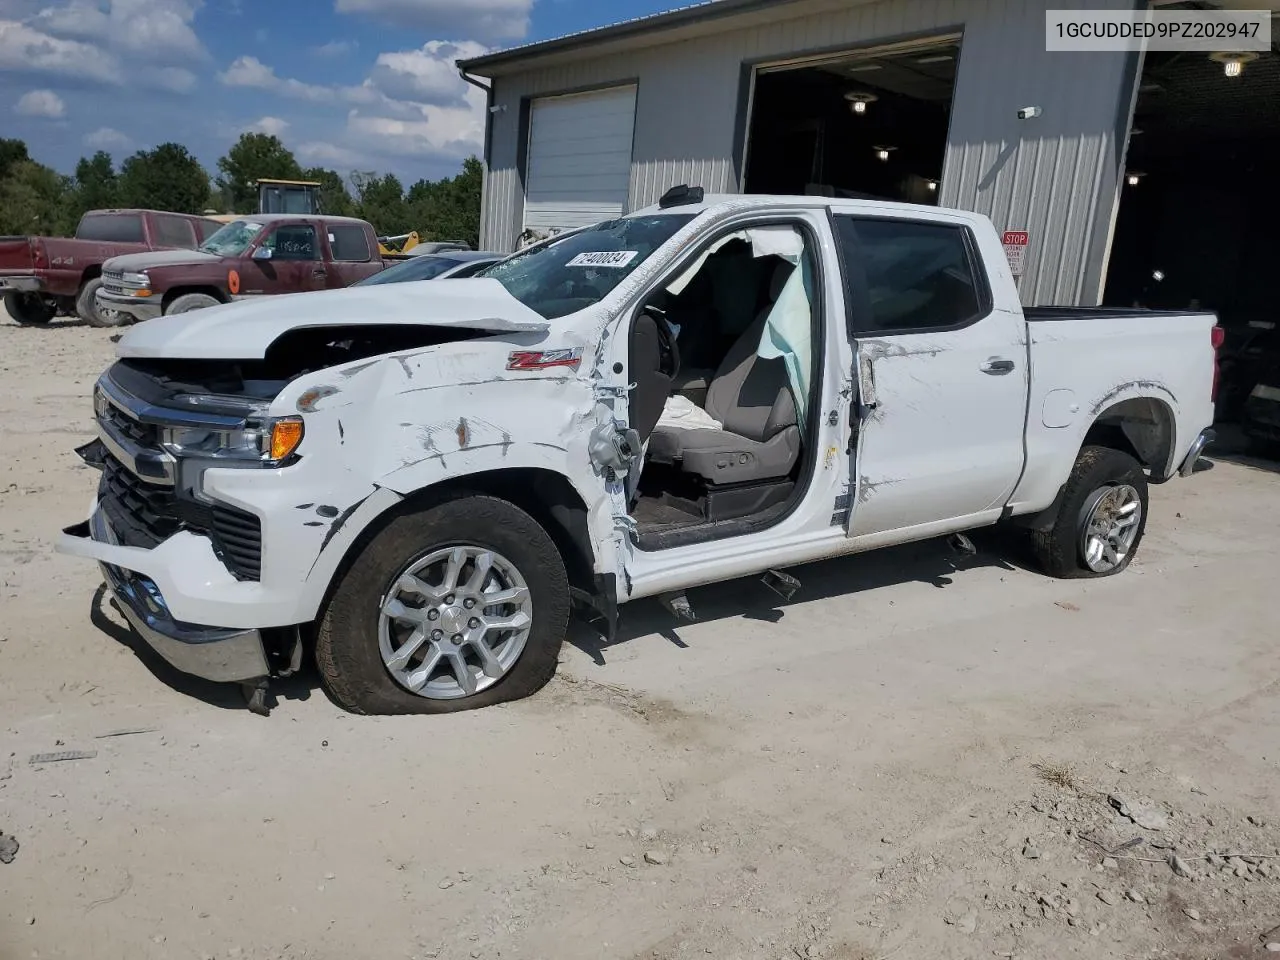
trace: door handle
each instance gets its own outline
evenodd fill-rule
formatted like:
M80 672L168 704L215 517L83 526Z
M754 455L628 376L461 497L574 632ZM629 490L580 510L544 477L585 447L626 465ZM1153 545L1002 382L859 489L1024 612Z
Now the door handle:
M1000 358L992 358L981 365L980 369L985 373L991 375L1004 375L1012 372L1015 368L1015 364L1012 360Z
M323 278L327 276L327 272L325 268L321 267L313 268L313 277L319 278Z

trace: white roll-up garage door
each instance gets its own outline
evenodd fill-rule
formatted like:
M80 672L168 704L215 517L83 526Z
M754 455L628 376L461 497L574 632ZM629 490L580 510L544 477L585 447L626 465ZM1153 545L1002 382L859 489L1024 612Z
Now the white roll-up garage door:
M633 85L578 94L534 99L531 105L526 184L524 227L541 230L574 228L618 216L626 209L629 189L636 91Z

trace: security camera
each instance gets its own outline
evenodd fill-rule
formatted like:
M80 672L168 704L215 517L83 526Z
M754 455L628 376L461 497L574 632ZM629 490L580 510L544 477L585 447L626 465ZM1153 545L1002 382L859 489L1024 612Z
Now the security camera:
M1017 112L1017 117L1021 120L1025 120L1040 117L1043 110L1038 106L1021 107Z

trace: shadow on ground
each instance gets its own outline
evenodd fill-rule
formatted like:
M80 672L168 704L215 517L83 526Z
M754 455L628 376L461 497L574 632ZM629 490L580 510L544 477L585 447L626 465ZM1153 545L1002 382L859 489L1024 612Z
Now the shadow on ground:
M1017 540L1002 531L987 530L973 536L979 552L971 557L958 556L941 540L931 540L807 564L787 569L802 585L788 602L754 576L688 590L688 599L698 623L711 623L740 617L772 623L782 621L789 605L909 582L921 582L942 589L952 584L954 574L969 569L992 567L1011 571L1022 567L1025 559L1017 548ZM659 634L681 649L689 648L679 632L682 622L656 599L643 599L625 605L615 639L611 643L586 624L573 624L567 641L592 658L597 665L605 666L607 649L647 636Z

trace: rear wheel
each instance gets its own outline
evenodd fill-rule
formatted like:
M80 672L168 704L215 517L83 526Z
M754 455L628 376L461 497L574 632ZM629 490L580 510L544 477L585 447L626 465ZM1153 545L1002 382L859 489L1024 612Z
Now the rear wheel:
M10 317L18 323L24 325L45 325L55 316L56 310L50 303L37 294L18 292L9 292L4 295L4 305Z
M532 517L507 501L473 494L394 519L360 552L331 598L317 631L316 656L326 689L341 706L358 714L450 713L521 698L536 692L553 676L567 625L570 605L566 570L554 542Z
M114 310L101 308L97 303L96 295L103 283L102 278L93 278L86 282L79 292L76 301L76 314L81 320L95 327L116 327L128 322L129 316Z
M1087 446L1079 454L1064 491L1059 513L1052 528L1032 534L1032 549L1040 566L1051 576L1063 578L1081 578L1110 576L1123 571L1133 559L1145 531L1148 502L1147 480L1141 464L1129 454L1109 447Z
M199 293L192 293L180 296L174 299L164 311L164 315L180 314L219 305L221 301L210 295Z

